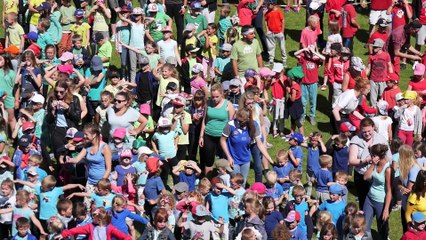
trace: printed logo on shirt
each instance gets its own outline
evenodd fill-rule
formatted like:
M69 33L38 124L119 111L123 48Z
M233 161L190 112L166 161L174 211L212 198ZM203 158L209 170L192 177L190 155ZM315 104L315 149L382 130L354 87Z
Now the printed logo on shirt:
M253 52L253 50L251 46L247 45L246 45L243 50L244 55L245 54L249 54Z

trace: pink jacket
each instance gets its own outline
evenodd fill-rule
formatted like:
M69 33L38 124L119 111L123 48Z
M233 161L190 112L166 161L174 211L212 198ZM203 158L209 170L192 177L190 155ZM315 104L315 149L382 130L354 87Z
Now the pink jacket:
M87 225L76 227L68 230L64 230L62 233L62 237L66 237L75 236L81 234L88 236L88 240L93 240L93 233L95 226L92 224L87 224ZM113 237L117 239L124 240L133 240L130 236L123 233L114 227L113 225L109 224L106 229L107 229L107 239L105 240L111 240L112 238Z

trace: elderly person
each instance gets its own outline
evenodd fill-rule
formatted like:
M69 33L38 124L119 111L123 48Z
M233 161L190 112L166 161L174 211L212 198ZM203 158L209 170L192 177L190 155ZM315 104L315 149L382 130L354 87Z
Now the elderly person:
M354 178L354 183L357 188L359 204L360 208L363 208L366 198L370 190L370 182L366 179L364 179L364 175L369 168L373 157L370 153L370 147L376 144L382 144L387 146L389 145L387 139L375 131L375 126L373 120L369 118L365 118L361 120L359 133L351 139L349 151L349 164L355 167ZM386 156L389 160L392 156L388 146L389 149L386 152Z

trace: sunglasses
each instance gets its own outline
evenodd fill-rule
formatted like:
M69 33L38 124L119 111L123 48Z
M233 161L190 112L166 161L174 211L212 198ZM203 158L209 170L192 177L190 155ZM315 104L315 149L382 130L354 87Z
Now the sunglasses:
M65 92L66 91L62 91L54 90L55 93L60 94L64 94Z
M117 103L121 104L121 103L126 101L127 100L123 100L115 99L114 102Z

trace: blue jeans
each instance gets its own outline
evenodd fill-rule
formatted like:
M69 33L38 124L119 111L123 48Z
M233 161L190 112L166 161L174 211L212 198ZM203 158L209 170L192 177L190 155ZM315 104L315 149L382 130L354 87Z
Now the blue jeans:
M252 144L250 147L251 152L253 160L254 165L255 177L255 182L262 182L262 155L257 145L258 144Z
M384 203L377 202L373 200L368 196L367 196L364 203L363 210L365 215L366 223L366 231L371 233L371 227L373 219L373 216L376 216L377 228L378 234L379 232L380 239L387 240L389 232L389 222L387 221L384 222L382 219L382 215L384 210Z
M349 48L352 52L353 48L353 38L343 38L343 46Z
M309 115L311 119L315 119L316 109L317 96L318 88L318 83L314 83L309 85L305 84L302 84L302 98L303 112L302 119L305 119L306 115L306 108L308 100L309 100L310 106L310 113Z
M234 171L231 173L234 174L239 173L243 175L244 179L244 182L242 186L245 186L247 179L250 168L250 162L243 164L234 164Z

